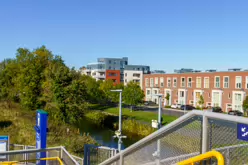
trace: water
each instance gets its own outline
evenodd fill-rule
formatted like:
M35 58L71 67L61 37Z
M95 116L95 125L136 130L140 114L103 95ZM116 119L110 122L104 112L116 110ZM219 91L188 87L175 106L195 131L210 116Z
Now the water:
M81 134L88 134L96 140L100 145L109 147L118 149L118 139L114 138L113 139L114 134L114 130L109 129L111 128L103 127L99 126L92 122L84 118L84 119L81 120L78 125ZM141 137L128 137L124 139L123 138L122 149L124 149L133 144L141 139Z

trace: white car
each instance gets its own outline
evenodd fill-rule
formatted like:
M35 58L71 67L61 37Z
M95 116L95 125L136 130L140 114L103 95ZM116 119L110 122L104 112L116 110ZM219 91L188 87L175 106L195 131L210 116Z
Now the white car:
M172 107L170 108L175 108L176 109L181 108L181 104L174 104L170 106Z

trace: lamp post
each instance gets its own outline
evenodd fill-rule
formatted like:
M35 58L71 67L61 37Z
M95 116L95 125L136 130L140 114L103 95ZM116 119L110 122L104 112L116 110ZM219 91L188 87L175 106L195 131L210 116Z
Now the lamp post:
M115 137L114 135L115 139L117 136L118 140L118 151L120 152L121 150L122 138L126 138L126 136L122 136L122 89L119 89L115 90L111 90L111 92L119 92L119 128L116 132L115 130Z
M157 96L159 99L158 98L159 102L158 115L158 129L160 129L162 125L161 120L162 115L161 111L162 97L164 95L160 94L157 94L153 96ZM158 165L160 165L160 139L158 139L157 142L157 151L152 155L157 158L156 163Z

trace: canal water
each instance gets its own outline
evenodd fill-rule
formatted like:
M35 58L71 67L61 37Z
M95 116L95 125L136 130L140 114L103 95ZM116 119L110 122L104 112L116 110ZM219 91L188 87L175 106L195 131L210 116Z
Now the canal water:
M80 134L88 134L96 140L100 145L109 147L118 149L118 139L114 138L113 139L114 134L114 130L111 129L107 127L99 126L96 124L84 118L77 124L80 130ZM132 137L128 136L128 137L122 140L123 141L122 145L122 149L124 149L128 147L143 138L139 137Z

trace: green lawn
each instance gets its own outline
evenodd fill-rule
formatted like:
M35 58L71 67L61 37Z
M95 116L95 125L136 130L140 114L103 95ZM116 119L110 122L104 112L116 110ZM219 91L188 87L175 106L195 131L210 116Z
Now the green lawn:
M157 113L152 112L138 111L132 111L132 112L128 109L127 108L123 108L122 110L122 114L125 116L130 117L137 120L145 122L149 122L150 124L151 120L157 120L158 118L158 117ZM177 117L171 116L163 115L163 124L167 124L175 120L176 118L177 120ZM109 113L113 114L118 115L119 115L119 109L117 108L108 108L103 111Z

